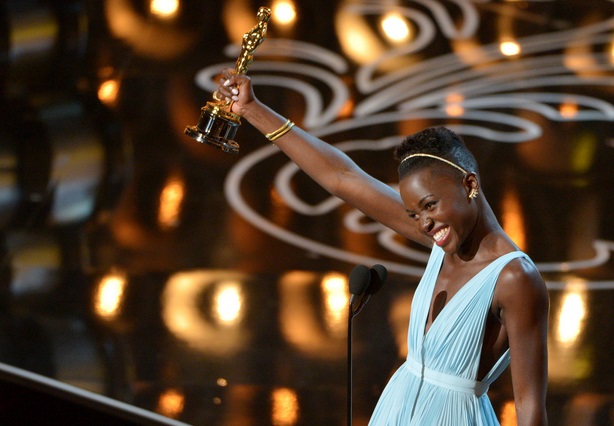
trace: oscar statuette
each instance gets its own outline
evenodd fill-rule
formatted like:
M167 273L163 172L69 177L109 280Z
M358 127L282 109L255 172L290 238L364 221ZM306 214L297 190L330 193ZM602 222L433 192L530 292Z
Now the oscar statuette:
M231 111L232 101L220 100L219 92L214 92L212 101L207 102L205 106L201 108L201 113L197 126L186 126L184 133L201 143L207 143L228 153L239 154L239 144L233 140L240 125L240 116ZM266 7L260 7L257 14L258 24L243 36L240 54L236 62L235 70L236 74L245 74L252 61L255 50L264 40L266 36L267 24L270 19L271 13L270 9Z

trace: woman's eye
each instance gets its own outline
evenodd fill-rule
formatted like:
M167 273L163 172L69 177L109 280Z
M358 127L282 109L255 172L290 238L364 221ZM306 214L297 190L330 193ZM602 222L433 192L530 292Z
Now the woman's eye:
M436 202L434 201L430 201L432 202L428 202L425 206L425 209L428 210L432 210L436 204Z

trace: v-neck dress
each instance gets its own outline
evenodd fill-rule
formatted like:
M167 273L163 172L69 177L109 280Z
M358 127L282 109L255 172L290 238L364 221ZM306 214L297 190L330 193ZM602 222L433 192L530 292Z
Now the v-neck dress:
M476 381L478 371L487 315L490 308L497 280L502 269L513 259L528 256L520 251L510 252L493 261L466 283L448 302L435 319L425 334L425 328L435 285L444 257L444 251L434 245L423 276L416 290L412 303L408 335L408 354L406 360L391 378L380 398L369 423L370 426L398 425L443 426L481 426L500 425L486 393L490 384L494 382L510 363L509 348L501 357L482 381Z

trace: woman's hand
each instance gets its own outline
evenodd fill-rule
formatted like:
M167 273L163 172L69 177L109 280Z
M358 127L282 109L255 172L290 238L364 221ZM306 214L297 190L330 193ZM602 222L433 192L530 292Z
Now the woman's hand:
M231 102L230 107L230 112L243 116L247 112L254 101L256 100L250 78L243 74L237 74L232 70L227 68L222 71L222 76L219 82L218 93L221 100L225 100Z

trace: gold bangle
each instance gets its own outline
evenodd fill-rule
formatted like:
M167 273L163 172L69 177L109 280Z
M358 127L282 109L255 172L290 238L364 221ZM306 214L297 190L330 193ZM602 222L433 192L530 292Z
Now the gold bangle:
M283 125L278 129L270 133L265 134L265 137L271 141L271 142L274 141L288 133L294 126L296 124L289 119L287 119L287 120L284 125Z

